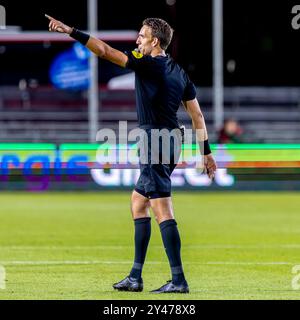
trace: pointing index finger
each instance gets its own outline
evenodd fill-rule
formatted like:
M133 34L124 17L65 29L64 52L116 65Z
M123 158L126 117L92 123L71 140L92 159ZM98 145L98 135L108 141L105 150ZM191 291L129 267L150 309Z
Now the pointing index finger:
M50 20L56 20L54 18L46 14L45 13L45 17L49 19Z

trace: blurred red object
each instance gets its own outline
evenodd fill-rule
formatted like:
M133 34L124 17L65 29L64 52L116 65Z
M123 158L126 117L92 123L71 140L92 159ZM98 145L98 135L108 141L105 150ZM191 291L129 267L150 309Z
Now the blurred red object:
M242 136L243 130L236 120L232 119L229 119L225 121L224 125L220 131L219 131L217 143L221 144L230 143L241 143L242 141Z

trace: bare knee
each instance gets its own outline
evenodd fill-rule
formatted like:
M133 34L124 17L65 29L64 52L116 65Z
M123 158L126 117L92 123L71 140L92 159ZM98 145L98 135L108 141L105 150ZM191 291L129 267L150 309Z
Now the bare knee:
M150 217L149 209L150 207L150 203L149 199L144 197L135 191L133 191L131 198L131 209L132 217L133 219L137 219L141 218Z
M155 216L155 218L158 224L162 223L162 222L167 220L174 219L174 215L171 197L166 198L151 199L150 201L151 207Z

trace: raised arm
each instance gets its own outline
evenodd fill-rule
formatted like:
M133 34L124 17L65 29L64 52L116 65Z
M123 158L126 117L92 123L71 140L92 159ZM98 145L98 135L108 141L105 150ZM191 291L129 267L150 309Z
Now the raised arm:
M44 16L50 20L49 25L49 31L54 32L58 32L67 34L74 38L78 41L78 35L84 38L83 44L91 51L101 58L109 61L122 67L125 67L128 59L127 55L120 51L113 48L103 41L82 33L75 29L55 19L48 15Z
M204 166L209 177L214 179L214 175L217 168L216 163L212 155L208 142L208 135L207 131L204 117L201 110L197 98L187 101L183 101L184 106L187 112L192 120L193 127L196 132L197 138L200 144L204 146L202 152L204 155Z

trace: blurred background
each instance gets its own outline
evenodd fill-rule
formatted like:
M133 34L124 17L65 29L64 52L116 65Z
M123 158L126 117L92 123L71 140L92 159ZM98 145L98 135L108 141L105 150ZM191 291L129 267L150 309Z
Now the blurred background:
M101 128L111 128L118 131L119 121L128 121L128 131L138 125L135 107L134 76L130 71L91 56L83 46L76 44L67 36L48 32L48 21L43 17L46 13L72 26L92 32L116 48L124 51L134 49L136 36L144 18L154 16L167 20L175 30L174 39L168 51L177 62L184 67L197 87L197 96L205 116L211 143L220 144L260 144L261 152L257 159L252 151L243 153L247 160L264 161L264 144L279 144L281 149L290 144L298 144L300 136L300 97L299 58L300 50L299 39L300 31L293 28L291 20L298 18L292 10L296 3L281 0L275 3L254 0L246 4L239 1L204 0L200 1L166 0L154 0L142 4L138 1L78 1L74 4L58 1L45 2L8 0L0 2L6 13L6 28L0 29L0 139L2 146L2 169L19 168L30 155L11 152L6 148L12 143L34 143L30 148L44 149L42 143L51 150L47 153L51 164L58 158L63 162L68 162L61 152L53 154L53 150L63 150L66 143L68 150L76 149L75 155L82 156L83 162L90 159L86 149L92 150L97 130ZM291 159L291 150L272 153L267 160L297 160L297 148L293 147ZM181 123L190 128L192 123L182 106L178 114ZM227 159L236 160L237 154L229 154ZM41 160L35 159L28 165L33 166ZM15 158L3 158L12 154Z

